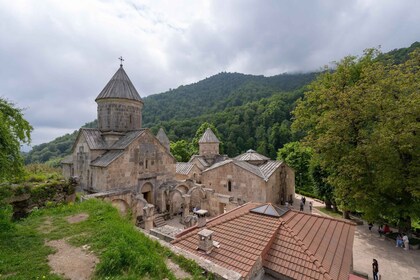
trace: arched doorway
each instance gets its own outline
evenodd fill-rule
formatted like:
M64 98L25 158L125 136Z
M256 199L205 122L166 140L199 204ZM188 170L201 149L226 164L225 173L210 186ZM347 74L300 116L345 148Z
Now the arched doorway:
M202 207L202 202L205 198L205 194L203 190L199 187L194 187L187 193L191 195L191 200L190 204L192 208L195 207Z
M175 188L178 190L183 194L187 194L189 189L188 188L186 185L179 185Z
M154 204L153 199L153 187L151 183L146 183L142 186L141 191L141 192L145 200L150 204Z
M127 214L129 207L129 206L126 201L125 201L121 199L114 199L116 200L112 200L111 203L114 207L118 209L119 213L123 216L125 216Z

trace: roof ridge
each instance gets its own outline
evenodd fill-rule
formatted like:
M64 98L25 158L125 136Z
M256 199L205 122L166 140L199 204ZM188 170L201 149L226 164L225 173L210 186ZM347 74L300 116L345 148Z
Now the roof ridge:
M269 178L266 178L266 177L259 167L249 163L247 161L243 161L232 159L231 159L234 164L243 169L252 173L261 178L265 181L268 181ZM247 169L240 165L241 164L247 164L253 168L256 168L260 173L260 175L259 175L252 171Z
M291 211L302 214L311 216L315 216L330 220L332 220L342 222L351 225L356 226L357 224L355 222L349 221L345 219L341 219L328 216L321 215L317 215L310 213L302 212L294 209L290 209Z
M318 268L320 272L325 278L329 280L333 280L333 279L329 273L323 266L321 262L316 258L315 254L313 254L300 238L296 235L292 229L288 226L286 222L284 224L285 231L286 230L296 242L296 245L300 247L303 251L309 258L312 263Z
M82 127L79 129L84 130L99 130L100 132L99 128L88 128Z

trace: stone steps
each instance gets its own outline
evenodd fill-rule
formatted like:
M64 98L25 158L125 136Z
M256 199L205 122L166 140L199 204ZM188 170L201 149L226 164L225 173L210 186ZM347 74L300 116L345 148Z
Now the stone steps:
M164 220L163 216L157 216L159 217L155 217L154 222L154 226L157 227L161 227L167 225L166 221Z

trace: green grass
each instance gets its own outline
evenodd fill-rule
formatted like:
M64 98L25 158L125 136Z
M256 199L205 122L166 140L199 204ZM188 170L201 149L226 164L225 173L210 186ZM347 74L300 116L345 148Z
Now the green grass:
M194 279L204 279L201 268L194 262L176 255L164 248L157 242L149 239L135 228L128 219L121 218L116 209L109 204L98 200L89 200L82 203L59 206L54 208L39 210L33 213L26 219L15 223L14 227L7 231L0 232L0 279L62 279L59 275L51 274L47 261L47 256L53 252L52 248L44 245L44 241L66 238L71 245L78 246L88 244L101 261L96 267L94 279L111 279L115 280L124 279L176 279L171 271L166 267L165 260L169 257L192 274ZM89 213L89 219L70 225L65 218L78 213ZM48 218L52 222L49 233L44 233L39 230Z

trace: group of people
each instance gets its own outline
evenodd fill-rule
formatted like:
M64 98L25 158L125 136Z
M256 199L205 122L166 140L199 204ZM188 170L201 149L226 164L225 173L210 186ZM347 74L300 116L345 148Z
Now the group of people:
M396 239L396 247L400 247L406 249L404 250L409 250L409 240L407 234L401 234L399 233Z
M404 250L409 250L409 239L406 233L400 234L402 233L398 233L396 240L396 247L400 247L406 249ZM380 238L381 236L386 234L392 232L387 224L383 225L379 225L378 227L378 231ZM371 221L368 225L369 229L369 231L371 231L373 227L373 223Z
M306 203L306 199L303 195L301 198L300 207L300 211L304 211L304 207ZM309 209L311 213L312 211L312 205L313 207L312 201L309 201Z

